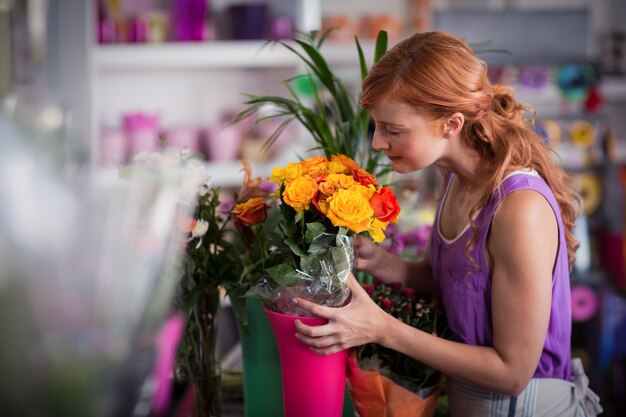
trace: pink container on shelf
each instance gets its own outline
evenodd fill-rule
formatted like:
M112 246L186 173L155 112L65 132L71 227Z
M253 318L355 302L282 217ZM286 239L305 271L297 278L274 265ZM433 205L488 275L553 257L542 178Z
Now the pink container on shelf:
M282 314L271 311L264 307L278 345L282 376L284 411L284 417L342 417L348 352L344 350L330 355L321 355L314 352L309 347L295 337L296 329L294 321L298 319L308 325L321 325L328 323L326 319L314 317L301 317Z
M100 133L99 142L99 146L100 166L107 167L119 166L127 162L128 150L128 142L124 133L119 128L103 128Z
M201 151L200 146L200 133L198 129L191 127L180 127L168 129L162 132L162 136L166 146L183 149L187 149L193 153Z
M204 136L204 144L208 159L212 161L223 162L233 161L237 159L240 153L243 133L238 125L227 125L225 126L214 126L207 129Z
M153 152L161 149L159 141L159 115L150 115L139 112L136 113L130 113L122 115L123 124L123 128L128 140L129 148L129 159L131 159L140 152Z

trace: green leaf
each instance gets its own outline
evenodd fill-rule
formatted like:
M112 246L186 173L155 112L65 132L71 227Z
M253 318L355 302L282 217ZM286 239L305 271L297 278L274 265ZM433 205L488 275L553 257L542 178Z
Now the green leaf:
M312 223L306 223L305 243L310 244L318 240L322 236L324 232L324 225L318 222L314 222Z
M332 72L331 72L325 59L315 47L302 41L296 39L295 41L306 53L311 59L311 61L306 61L311 69L313 70L323 84L328 88L331 93L335 91L334 76Z
M301 249L296 243L291 240L285 238L284 242L291 250L296 256L303 256L307 253Z
M296 213L295 220L294 218L295 223L298 223L304 219L304 215L305 215L304 211L303 211Z
M386 53L388 45L388 35L386 31L382 30L378 32L375 45L375 50L374 63L377 63L384 54Z
M293 285L296 281L296 274L294 269L290 266L286 264L280 264L273 267L267 268L266 271L269 275L272 280L278 284L284 286L289 286Z
M319 243L315 242L310 245L307 252L312 255L318 255L327 251L328 249L328 245L321 243Z
M355 41L357 48L358 54L361 73L361 79L364 80L368 73L368 70L364 55L362 48L358 39L359 38L355 36Z

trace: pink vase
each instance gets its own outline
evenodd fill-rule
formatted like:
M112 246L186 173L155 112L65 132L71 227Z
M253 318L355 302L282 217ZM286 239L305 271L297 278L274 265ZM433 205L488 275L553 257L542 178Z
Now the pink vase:
M326 323L327 319L294 316L277 313L264 308L275 336L278 347L281 365L284 409L284 417L341 417L343 408L347 358L347 350L329 355L320 355L314 352L306 345L295 337L296 329L294 321L298 319L308 325L321 325Z
M128 139L129 147L129 157L131 160L140 152L154 152L160 150L159 135L159 115L146 114L139 112L122 115L123 129Z
M236 160L241 150L242 132L239 126L235 125L226 125L228 126L221 127L217 126L211 127L206 131L205 142L209 160L217 162L227 162Z
M177 128L172 128L163 132L166 145L171 147L183 149L187 149L193 153L200 152L199 141L199 133L198 129L191 127L179 127Z

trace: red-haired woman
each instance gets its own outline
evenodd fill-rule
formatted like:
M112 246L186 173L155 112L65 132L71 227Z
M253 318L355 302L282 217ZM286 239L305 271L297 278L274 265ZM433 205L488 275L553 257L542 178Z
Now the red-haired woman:
M354 296L350 304L342 308L326 308L297 299L299 305L329 320L329 324L313 328L297 322L298 337L318 352L327 354L372 341L416 358L446 374L446 390L453 416L563 416L596 415L601 409L596 395L588 388L580 366L571 366L571 315L569 273L578 244L572 231L577 213L577 196L564 170L555 162L554 155L525 119L526 109L515 100L510 87L489 83L486 66L463 41L441 31L416 34L396 45L376 63L363 83L361 105L369 110L376 125L372 146L386 154L394 170L403 174L436 165L446 178L427 254L421 262L409 262L398 258L358 236L356 267L369 272L384 282L398 282L412 287L422 294L440 294L450 327L458 341L445 340L405 325L378 308L352 277L349 284Z

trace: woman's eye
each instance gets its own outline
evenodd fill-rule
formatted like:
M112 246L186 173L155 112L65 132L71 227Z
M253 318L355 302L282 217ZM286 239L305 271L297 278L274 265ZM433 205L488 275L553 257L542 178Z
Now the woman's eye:
M399 134L399 132L397 131L391 130L386 127L383 127L382 130L383 134L389 136L393 136Z

